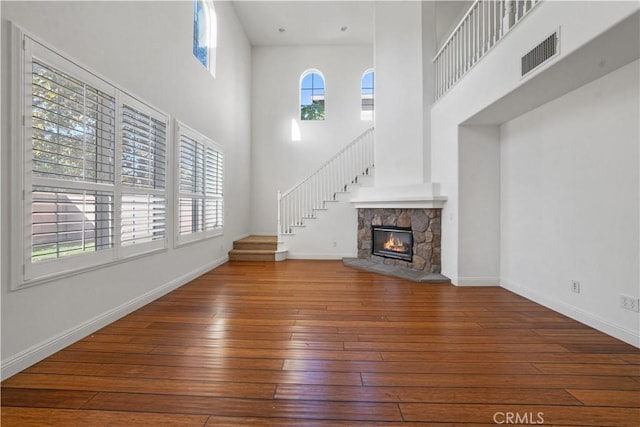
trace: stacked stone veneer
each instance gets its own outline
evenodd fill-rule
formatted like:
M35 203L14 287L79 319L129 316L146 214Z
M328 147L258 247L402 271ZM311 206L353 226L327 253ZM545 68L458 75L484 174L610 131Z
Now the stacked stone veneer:
M358 212L358 258L369 259L376 262L434 273L440 273L441 269L441 209L414 209L360 208ZM382 226L411 227L413 235L413 261L409 262L372 255L372 227L374 226Z

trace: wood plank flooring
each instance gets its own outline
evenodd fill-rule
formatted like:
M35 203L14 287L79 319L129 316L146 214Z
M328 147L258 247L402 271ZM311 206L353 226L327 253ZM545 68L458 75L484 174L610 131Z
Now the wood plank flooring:
M637 349L500 288L461 288L440 284L419 284L347 268L337 261L288 261L277 263L228 263L2 382L2 426L393 426L397 425L488 426L499 424L528 424L570 426L640 426L640 353Z

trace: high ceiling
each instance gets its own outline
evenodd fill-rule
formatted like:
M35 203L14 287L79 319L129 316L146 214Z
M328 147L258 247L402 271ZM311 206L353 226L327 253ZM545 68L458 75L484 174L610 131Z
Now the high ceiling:
M374 11L376 2L365 0L292 0L281 1L259 0L255 1L232 0L233 7L252 45L257 46L373 44L374 34ZM435 2L435 37L439 47L474 1L472 0L421 0Z
M324 45L373 44L374 12L374 1L309 1L305 0L289 1L242 1L234 0L233 5L238 16L252 45L257 46L290 45Z

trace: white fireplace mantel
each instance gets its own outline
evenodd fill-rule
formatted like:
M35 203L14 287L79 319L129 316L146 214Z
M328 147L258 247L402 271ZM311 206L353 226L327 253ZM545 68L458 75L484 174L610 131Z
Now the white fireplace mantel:
M382 187L378 186L370 187L362 187L350 202L356 208L384 208L405 209L412 208L437 209L442 208L448 197L440 194L440 185L436 183L426 183L406 186Z

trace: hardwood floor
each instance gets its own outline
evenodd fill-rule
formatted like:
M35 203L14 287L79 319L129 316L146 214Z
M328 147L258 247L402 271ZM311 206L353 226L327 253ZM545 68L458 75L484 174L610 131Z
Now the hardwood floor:
M338 261L288 261L277 263L228 263L2 382L2 426L372 426L383 425L492 426L498 424L528 424L584 426L640 426L640 353L637 349L500 288L462 288L439 284L418 284L346 268Z

